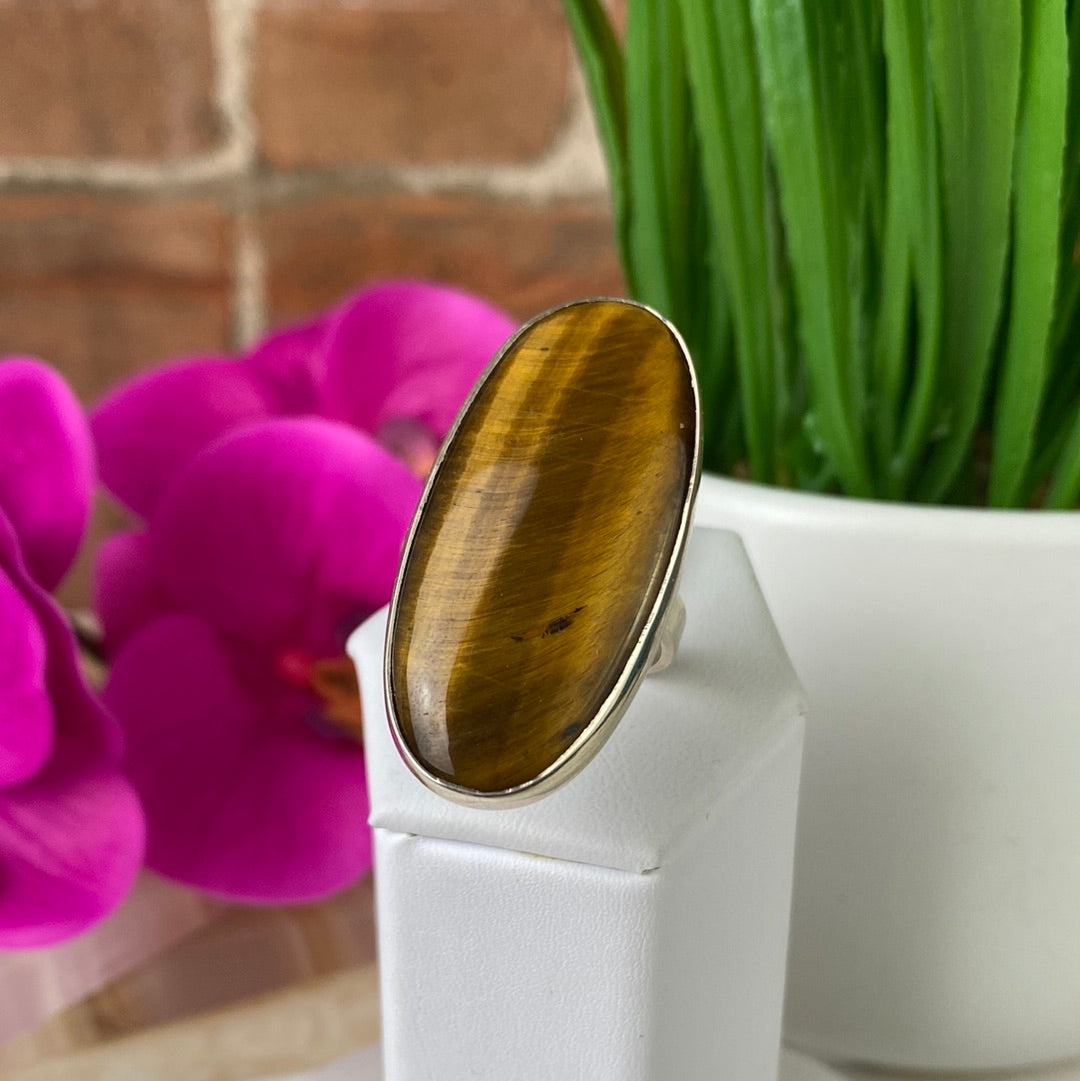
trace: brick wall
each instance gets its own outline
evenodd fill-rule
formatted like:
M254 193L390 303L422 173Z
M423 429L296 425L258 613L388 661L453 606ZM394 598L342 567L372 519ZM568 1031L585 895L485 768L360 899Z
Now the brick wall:
M0 0L0 341L0 353L34 353L60 367L88 403L117 378L169 356L238 348L271 326L303 316L364 282L392 275L430 276L475 289L523 318L565 298L623 291L610 236L602 163L558 0ZM81 567L66 591L69 601L86 597L86 568ZM119 519L106 512L95 528L98 534Z

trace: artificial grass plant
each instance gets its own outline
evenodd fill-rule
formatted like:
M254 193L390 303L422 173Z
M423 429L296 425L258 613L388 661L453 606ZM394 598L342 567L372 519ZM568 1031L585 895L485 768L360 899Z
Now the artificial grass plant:
M701 380L706 467L775 484L890 500L1072 508L1080 501L1080 122L1075 90L1080 61L1080 0L627 0L626 34L620 41L600 0L562 0L581 58L607 159L618 243L630 293L668 316L686 337Z

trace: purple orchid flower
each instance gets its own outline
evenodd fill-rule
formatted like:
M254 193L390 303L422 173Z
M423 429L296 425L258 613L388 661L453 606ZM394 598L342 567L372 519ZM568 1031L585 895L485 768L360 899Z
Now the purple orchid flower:
M73 634L49 594L70 566L86 526L93 481L91 442L86 420L71 391L57 374L39 362L22 358L0 359L0 949L48 945L84 930L108 914L126 896L143 858L144 822L139 800L117 764L121 749L120 729L87 689L80 672Z
M109 538L99 556L97 598L113 660L105 700L125 728L128 769L145 803L149 827L147 863L161 873L220 896L257 902L311 900L348 885L371 866L356 680L342 648L348 632L389 599L405 533L436 450L472 384L514 326L509 318L468 294L427 284L396 281L359 293L322 318L272 335L244 358L202 357L176 362L139 377L106 398L92 416L102 475L112 492L146 521L146 529Z

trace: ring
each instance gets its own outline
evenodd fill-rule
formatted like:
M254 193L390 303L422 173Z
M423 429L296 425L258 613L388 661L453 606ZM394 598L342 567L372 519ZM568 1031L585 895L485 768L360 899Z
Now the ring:
M685 343L672 325L644 305L620 299L593 299L567 304L536 317L508 340L482 375L458 416L434 465L407 537L389 613L385 655L385 701L393 738L405 763L426 786L451 800L473 806L508 808L537 799L572 777L596 754L622 716L647 670L670 663L684 614L675 590L701 466L698 388Z

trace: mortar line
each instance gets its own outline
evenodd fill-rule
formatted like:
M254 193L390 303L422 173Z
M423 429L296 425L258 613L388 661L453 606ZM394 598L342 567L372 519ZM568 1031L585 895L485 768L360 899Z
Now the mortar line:
M226 143L238 172L250 174L256 165L256 147L252 88L253 41L255 16L259 0L209 0L209 11L216 62L217 77L215 83L217 104L226 126Z
M254 113L251 94L253 29L259 0L210 0L218 62L217 98L226 128L224 144L214 152L176 162L90 161L24 158L0 160L0 187L44 185L141 192L195 188L217 182L240 183L242 202L248 206L286 194L336 189L345 194L358 190L395 190L423 194L477 194L542 203L559 198L601 196L607 192L606 172L581 75L576 63L569 68L567 113L546 153L524 163L461 162L429 165L346 165L330 169L304 169L265 175L258 169Z
M255 211L256 200L254 187L257 173L256 134L252 96L254 24L258 0L210 0L209 8L217 62L217 91L219 108L228 128L228 137L235 156L237 173L233 193L235 212L233 239L232 286L231 299L233 348L245 347L263 331L266 321L265 286L265 260L261 245Z
M403 166L400 171L400 182L408 190L420 193L456 192L465 190L508 198L517 198L538 202L561 198L605 195L608 187L606 171L582 76L575 61L569 71L567 115L547 152L532 162L497 165L474 163L456 163L444 166Z
M57 157L24 157L0 159L0 187L44 185L88 188L149 190L198 185L213 181L234 179L250 167L254 154L250 131L247 83L248 53L244 46L249 37L255 0L210 0L208 9L215 70L214 96L224 130L219 145L204 153L170 161L147 161L113 158L101 160Z
M233 309L233 344L238 351L246 348L266 331L268 323L266 256L255 213L247 207L239 212L236 219Z

